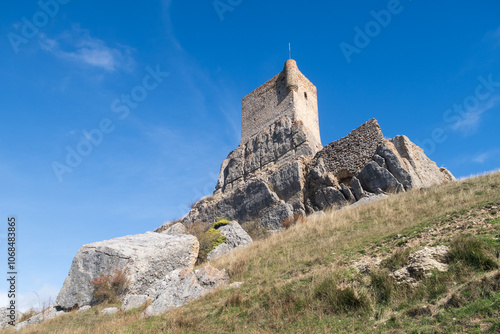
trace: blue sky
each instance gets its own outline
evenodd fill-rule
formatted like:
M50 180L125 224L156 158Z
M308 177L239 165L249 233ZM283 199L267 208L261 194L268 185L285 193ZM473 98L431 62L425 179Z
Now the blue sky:
M241 131L241 98L279 72L287 58L289 41L300 69L318 88L320 129L324 146L341 137L372 117L378 120L386 137L404 134L423 147L431 158L459 178L500 168L498 129L500 122L500 3L494 0L433 2L424 0L333 2L214 0L202 1L113 1L41 0L42 7L35 1L3 1L0 5L1 114L0 151L1 218L0 242L5 249L7 217L15 214L19 223L19 291L22 306L38 305L56 296L68 272L72 259L82 244L153 230L164 222L184 215L192 202L213 191L221 162L239 143ZM69 152L81 152L80 159L73 156L66 161ZM0 304L6 304L5 292L1 292Z

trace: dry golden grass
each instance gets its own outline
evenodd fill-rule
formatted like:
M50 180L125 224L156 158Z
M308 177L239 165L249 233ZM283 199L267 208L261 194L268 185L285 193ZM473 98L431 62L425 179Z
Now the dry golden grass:
M372 332L378 325L375 318L392 320L393 311L380 308L374 313L360 309L358 315L336 315L326 310L324 304L317 301L318 287L333 276L338 286L347 288L357 285L349 264L375 245L383 246L394 235L408 233L414 229L444 220L452 220L472 208L490 201L500 202L500 172L475 178L393 196L361 206L328 212L322 217L308 218L282 232L257 241L249 247L234 252L213 262L214 266L228 270L232 281L245 281L241 289L220 289L184 307L170 311L159 317L144 319L140 318L141 310L102 317L97 313L102 307L80 314L73 312L60 318L26 329L20 333L230 333L308 332L317 333L342 332ZM367 287L359 286L354 293L361 299L371 293Z

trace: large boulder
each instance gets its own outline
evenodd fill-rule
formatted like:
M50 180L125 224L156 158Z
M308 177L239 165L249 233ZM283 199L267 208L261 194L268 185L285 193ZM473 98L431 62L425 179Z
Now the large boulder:
M355 177L353 177L350 181L351 189L352 187L352 192L356 200L361 200L365 195L363 188L361 185L360 181Z
M396 193L397 192L404 191L404 187L397 180L387 169L380 167L375 161L371 161L364 167L358 175L358 177L364 189L372 193L381 193L379 191Z
M183 235L173 236L149 232L144 234L122 237L110 240L85 245L79 250L74 259L68 275L56 300L57 304L66 309L72 308L76 306L88 305L92 303L93 286L89 282L101 274L111 275L117 270L124 271L129 282L128 287L128 293L135 294L143 294L152 283L163 278L167 273L180 268L193 267L198 256L199 244L194 236Z
M445 182L454 181L455 179L451 173L444 168L439 168L436 163L429 159L421 148L414 144L405 135L399 135L391 139L384 141L384 148L381 148L377 153L385 158L389 170L405 187L409 186L414 189L427 187ZM392 154L388 153L392 150Z
M144 313L145 316L156 316L164 313L170 309L184 305L191 301L199 298L208 292L220 286L227 285L229 280L227 275L224 270L220 271L210 266L207 266L198 270L194 271L190 268L179 269L167 274L163 280L156 283L146 292L154 301L147 307Z
M323 210L330 207L334 207L338 208L347 205L347 201L342 192L338 190L333 187L325 187L320 189L315 193L314 197L314 201L320 210Z
M226 241L223 243L215 247L211 252L207 254L207 258L210 262L236 249L244 247L252 243L252 239L247 233L240 225L237 221L230 221L227 225L223 226L218 229L222 235L226 237Z

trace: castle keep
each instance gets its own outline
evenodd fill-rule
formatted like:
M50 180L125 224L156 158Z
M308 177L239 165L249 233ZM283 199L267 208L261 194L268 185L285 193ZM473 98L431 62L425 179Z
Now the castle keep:
M268 127L281 118L285 117L289 117L292 122L299 121L303 123L314 152L317 152L321 147L318 117L317 88L299 71L295 60L290 59L285 64L283 71L245 97L242 104L242 134L240 146L246 144L250 138Z

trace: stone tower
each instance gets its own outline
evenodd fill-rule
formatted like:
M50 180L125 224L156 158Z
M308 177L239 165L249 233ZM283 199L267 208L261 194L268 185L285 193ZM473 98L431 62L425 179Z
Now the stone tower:
M317 89L299 70L295 60L289 59L285 64L283 71L243 98L242 109L242 133L240 146L246 144L249 139L268 127L278 120L287 115L293 123L299 121L304 124L308 137L314 153L322 148L319 129L317 94Z
M317 89L299 70L295 61L291 59L285 62L284 70L242 99L242 135L239 147L231 153L222 164L215 193L226 192L254 177L256 173L281 166L298 157L313 156L322 148L319 129L317 94Z

